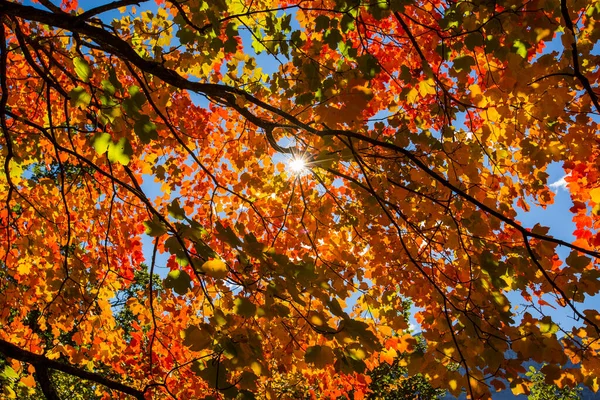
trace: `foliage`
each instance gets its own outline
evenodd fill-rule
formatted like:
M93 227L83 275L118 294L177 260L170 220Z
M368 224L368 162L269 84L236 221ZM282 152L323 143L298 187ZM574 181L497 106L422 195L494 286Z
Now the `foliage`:
M407 353L400 353L391 358L387 358L368 373L371 381L367 398L384 400L417 399L425 399L436 400L445 397L445 390L434 388L428 378L420 372L409 376L405 358ZM415 342L415 347L413 351L423 354L427 351L427 345L421 334L413 335ZM402 315L405 320L409 320L411 307L413 303L408 299L402 300ZM404 333L412 333L408 331Z
M526 361L545 363L542 374L560 390L582 382L596 392L600 387L600 313L584 304L600 292L600 191L598 130L600 62L598 52L600 4L595 0L526 1L366 0L119 0L101 5L74 0L0 1L0 351L14 396L34 390L50 399L65 397L64 389L74 385L104 398L273 398L306 395L315 398L364 398L381 389L371 376L406 373L405 385L425 385L480 399L508 386L516 396L536 386L524 376ZM563 165L575 228L571 242L552 237L544 225L522 226L516 212L554 203L547 172L553 162ZM407 333L406 301L411 298L426 346ZM565 326L558 314L573 316L573 326Z
M152 293L158 293L163 289L160 277L155 273L151 282L148 268L145 264L141 264L141 269L134 272L133 282L128 286L117 292L114 299L112 300L111 305L114 311L116 326L123 330L123 337L126 341L132 338L131 333L134 328L135 314L129 305L137 299L142 298L146 298L149 288L152 287Z
M3 395L7 398L29 399L34 400L43 398L43 392L38 385L32 386L34 379L33 369L19 363L12 364L0 354L0 385L3 389ZM134 315L127 305L132 299L144 297L144 293L150 285L150 279L147 267L142 264L142 269L135 272L133 281L130 286L117 292L111 304L114 310L116 325L123 330L123 337L125 341L130 340L134 321ZM99 389L95 382L83 380L75 376L56 370L50 370L49 375L50 379L59 398L88 400L101 399L104 391L103 389ZM61 344L73 345L73 334L61 336L59 340ZM159 276L154 275L152 285L154 291L158 292L162 289ZM110 377L110 370L97 365L94 371L106 377ZM35 316L28 316L26 323L35 320Z
M577 400L581 399L580 393L582 389L577 387L573 388L567 386L560 388L553 384L546 382L545 375L534 367L530 365L529 370L526 374L533 384L531 388L530 387L531 392L527 399L532 400Z
M405 400L423 399L436 400L443 399L446 393L444 389L437 389L432 386L430 380L420 372L414 375L408 376L408 368L401 366L402 360L398 358L390 364L386 363L382 363L375 368L370 373L371 383L369 387L371 391L367 397L371 399L386 400Z
M23 400L36 400L44 398L41 390L37 387L30 387L35 378L34 374L28 371L24 371L19 375L8 363L0 363L4 373L0 373L1 393L4 398L15 398ZM98 400L102 398L102 393L97 393L93 383L84 381L74 376L57 371L51 371L50 377L57 395L61 398L77 400Z

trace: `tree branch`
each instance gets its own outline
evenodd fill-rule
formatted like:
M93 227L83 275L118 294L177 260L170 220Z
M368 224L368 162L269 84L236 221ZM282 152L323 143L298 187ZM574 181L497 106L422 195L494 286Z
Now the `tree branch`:
M148 0L121 0L119 1L113 1L113 2L101 5L86 11L79 15L78 14L78 18L84 20L99 14L119 8L124 7L130 5L135 5L139 6L139 5Z
M34 364L35 370L36 380L40 386L43 393L47 400L60 400L60 399L54 388L50 379L49 372L47 366L43 364Z
M144 400L144 392L116 381L107 378L99 374L86 371L74 365L62 363L28 351L20 348L12 343L0 339L0 353L7 357L34 365L38 374L37 378L46 396L53 391L50 384L47 373L49 369L53 369L87 380L92 381L112 389L132 396L140 400ZM50 388L48 393L44 388L47 383ZM49 400L58 399L58 397L48 397Z
M561 13L565 22L566 27L573 37L571 48L571 53L573 60L573 66L574 76L580 81L595 107L598 112L600 112L600 102L589 81L585 75L581 72L579 64L579 51L577 47L577 39L574 25L569 14L568 8L565 0L561 0Z

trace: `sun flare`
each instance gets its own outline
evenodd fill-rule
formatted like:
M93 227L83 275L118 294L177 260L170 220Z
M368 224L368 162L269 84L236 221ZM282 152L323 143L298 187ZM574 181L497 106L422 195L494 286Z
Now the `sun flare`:
M306 171L307 166L307 162L306 159L300 156L296 156L290 160L288 164L288 166L291 172L296 175L301 174Z

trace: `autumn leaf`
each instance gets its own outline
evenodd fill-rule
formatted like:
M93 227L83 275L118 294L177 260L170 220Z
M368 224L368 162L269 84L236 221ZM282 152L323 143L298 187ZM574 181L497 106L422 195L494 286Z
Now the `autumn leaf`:
M74 57L73 62L75 67L75 71L78 77L84 82L89 82L89 79L91 75L91 70L90 66L87 61L79 57Z
M226 264L221 260L217 259L213 259L206 262L201 266L201 270L208 276L218 279L223 279L227 277L228 273L228 269Z
M70 93L70 99L71 103L70 103L72 107L79 107L83 109L87 107L91 100L91 95L83 88L78 86L72 89Z
M172 288L177 294L184 295L191 287L191 279L187 272L183 270L176 270L168 273L167 277L164 281L164 286L167 288Z

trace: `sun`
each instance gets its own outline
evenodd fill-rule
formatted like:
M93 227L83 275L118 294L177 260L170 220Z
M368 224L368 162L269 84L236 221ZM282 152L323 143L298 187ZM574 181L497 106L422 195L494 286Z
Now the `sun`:
M304 157L297 155L290 159L288 163L288 167L293 174L296 175L300 175L307 171L307 161Z

